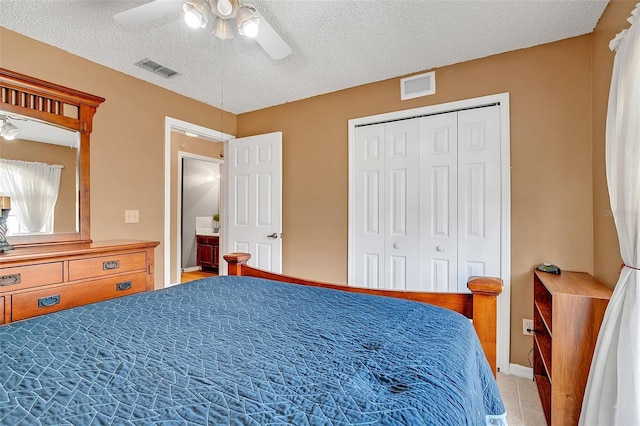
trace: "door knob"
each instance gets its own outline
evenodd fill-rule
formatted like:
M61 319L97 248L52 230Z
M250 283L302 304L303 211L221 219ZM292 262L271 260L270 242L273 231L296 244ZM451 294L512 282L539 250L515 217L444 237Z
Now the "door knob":
M273 233L269 235L268 234L267 238L277 239L278 238L277 233Z
M395 249L399 249L400 248L400 244L398 243L394 243L393 246Z
M442 246L437 246L436 249L438 252L444 252L445 250L446 249Z

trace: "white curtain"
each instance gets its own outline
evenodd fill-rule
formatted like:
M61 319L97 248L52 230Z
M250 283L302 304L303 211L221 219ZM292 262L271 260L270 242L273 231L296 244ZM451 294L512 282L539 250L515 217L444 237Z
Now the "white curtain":
M45 163L0 159L0 191L11 197L11 204L12 210L18 221L28 233L49 232L53 230L46 227L50 224L58 196L62 165L49 165Z
M606 166L609 193L620 245L620 251L624 264L601 326L584 397L580 421L580 425L640 425L640 269L640 183L640 23L636 22L640 11L639 2L629 19L631 27L621 33L611 42L610 47L616 51L609 100L606 127Z

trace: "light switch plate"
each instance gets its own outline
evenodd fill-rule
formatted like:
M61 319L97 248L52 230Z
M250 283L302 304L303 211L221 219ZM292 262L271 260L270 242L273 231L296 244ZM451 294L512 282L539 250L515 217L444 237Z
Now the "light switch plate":
M139 221L139 210L125 210L125 223L138 223Z

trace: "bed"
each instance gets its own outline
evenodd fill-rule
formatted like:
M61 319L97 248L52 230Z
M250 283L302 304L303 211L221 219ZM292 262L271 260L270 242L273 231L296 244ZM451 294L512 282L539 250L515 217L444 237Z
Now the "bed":
M248 254L234 253L224 257L229 263L229 276L206 278L170 288L123 297L0 326L0 424L76 424L301 425L485 425L506 425L506 413L482 341L488 345L478 315L486 316L495 325L495 299L501 287L498 279L474 279L469 285L475 293L444 298L445 308L435 305L434 295L411 293L377 295L373 290L319 283L267 273L247 266ZM495 364L495 330L492 347Z

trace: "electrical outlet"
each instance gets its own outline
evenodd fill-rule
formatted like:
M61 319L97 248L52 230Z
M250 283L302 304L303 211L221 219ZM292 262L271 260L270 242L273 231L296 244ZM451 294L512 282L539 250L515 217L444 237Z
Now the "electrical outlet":
M138 223L139 221L139 210L125 210L125 223Z
M534 325L533 324L533 320L529 319L523 319L523 335L528 335L532 336L534 333L533 334L533 329Z

